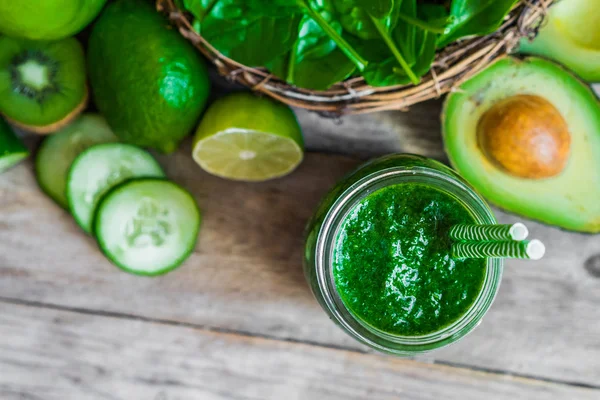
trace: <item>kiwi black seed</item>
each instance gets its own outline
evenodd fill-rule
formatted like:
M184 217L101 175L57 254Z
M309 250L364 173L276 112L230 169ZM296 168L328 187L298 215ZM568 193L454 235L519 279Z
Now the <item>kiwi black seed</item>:
M0 113L13 123L24 128L40 133L51 133L66 125L82 111L86 104L88 95L86 83L84 51L77 39L69 38L57 41L40 42L6 37L0 37Z
M42 103L49 99L54 94L59 93L59 86L56 81L57 73L59 67L59 63L39 50L26 50L15 56L10 63L9 67L13 91L38 102ZM36 86L26 83L19 68L29 63L33 63L45 69L45 81L42 87L37 87Z

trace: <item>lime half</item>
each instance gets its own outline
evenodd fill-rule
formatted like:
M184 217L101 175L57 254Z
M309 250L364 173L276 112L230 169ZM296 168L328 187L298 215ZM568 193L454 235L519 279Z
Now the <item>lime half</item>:
M303 140L301 131L293 111L287 106L266 98L260 98L248 93L236 93L221 98L210 106L198 128L194 139L193 158L204 170L214 175L228 179L254 182L267 180L283 176L289 173L299 165L303 157Z

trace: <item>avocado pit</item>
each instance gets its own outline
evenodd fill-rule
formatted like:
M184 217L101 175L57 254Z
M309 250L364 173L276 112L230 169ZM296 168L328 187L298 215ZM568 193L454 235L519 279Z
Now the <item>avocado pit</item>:
M558 110L547 100L538 96L523 94L510 97L495 104L481 116L477 128L477 135L479 147L490 161L514 176L531 179L541 179L556 176L564 170L570 154L571 138L567 123Z

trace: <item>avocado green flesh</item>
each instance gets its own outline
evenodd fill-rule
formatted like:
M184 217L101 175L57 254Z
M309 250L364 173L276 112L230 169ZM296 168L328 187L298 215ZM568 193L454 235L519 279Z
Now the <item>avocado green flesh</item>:
M523 53L543 56L559 62L570 68L582 78L589 82L600 82L600 5L597 0L564 0L558 2L550 8L548 17L535 40L531 42L527 39L522 39L519 51Z
M496 62L485 70L461 85L460 90L448 95L443 116L443 130L447 154L456 170L490 201L509 211L567 229L585 232L600 232L600 103L590 89L561 67L543 59L532 58L522 61L507 57ZM551 102L561 114L567 123L571 137L571 152L565 168L558 176L542 179L526 179L510 175L484 156L477 143L477 124L484 112L497 102L519 94L537 95Z

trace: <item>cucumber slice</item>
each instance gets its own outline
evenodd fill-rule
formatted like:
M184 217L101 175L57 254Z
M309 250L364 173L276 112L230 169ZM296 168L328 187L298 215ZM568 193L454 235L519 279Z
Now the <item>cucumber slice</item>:
M66 195L66 182L69 169L73 161L81 152L95 144L117 142L118 138L114 135L104 118L96 114L84 114L71 124L44 140L37 153L35 167L38 183L44 192L63 208L68 208L68 203Z
M70 211L77 222L86 232L91 233L93 217L96 207L102 196L112 187L128 179L138 177L164 177L164 172L156 160L146 151L136 146L120 143L98 144L82 152L73 162L68 174L66 191Z
M95 214L94 231L101 249L108 258L117 266L127 272L139 275L153 276L163 274L180 266L192 252L196 243L201 219L200 212L192 195L181 187L167 180L146 178L130 180L115 187L102 199Z
M13 166L23 159L27 157L29 153L27 149L23 144L16 136L8 124L0 118L0 172L2 172Z

